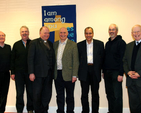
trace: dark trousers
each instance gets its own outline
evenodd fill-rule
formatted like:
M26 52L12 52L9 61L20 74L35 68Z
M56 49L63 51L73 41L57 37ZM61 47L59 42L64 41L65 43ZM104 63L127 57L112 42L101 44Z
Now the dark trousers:
M88 66L87 79L87 81L80 81L81 85L81 89L82 93L81 97L82 109L82 113L89 113L90 109L89 111L89 104L88 99L89 101L88 96L89 90L89 86L91 86L92 103L92 113L98 113L99 109L99 91L98 93L99 87L99 83L96 76L94 74L93 66Z
M65 98L65 90L66 92L66 99L67 109L67 113L74 113L73 109L74 111L74 89L75 83L72 83L72 81L64 81L62 77L62 71L57 71L57 79L55 80L55 84L57 95L57 104L58 106L57 113L66 113L64 112Z
M52 94L52 78L49 74L47 77L36 77L33 83L33 103L35 111L35 113L48 113L49 102L50 102Z
M119 71L110 70L106 70L104 73L105 86L108 102L108 108L110 113L122 113L123 109L123 105L122 94L122 82L118 82L117 79L119 73L117 72Z
M129 98L129 104L131 113L141 113L141 87L137 86L135 81L137 80L133 80L132 84L128 87L127 86Z
M16 108L18 112L22 112L24 107L24 102L23 98L24 92L25 87L26 87L27 99L27 109L28 111L33 110L33 98L32 100L33 94L32 87L32 83L29 79L29 74L26 72L22 71L18 71L15 73L15 77L16 91Z
M7 100L7 96L9 87L10 75L9 71L5 72L0 72L0 113L4 113Z

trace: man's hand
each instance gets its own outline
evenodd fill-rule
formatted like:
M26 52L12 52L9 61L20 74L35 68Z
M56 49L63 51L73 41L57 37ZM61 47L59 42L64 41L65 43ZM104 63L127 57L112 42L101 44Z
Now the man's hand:
M123 80L123 76L119 75L118 76L117 78L118 82L122 82Z
M141 76L136 72L134 71L129 71L128 74L130 78L135 79L139 79L137 78Z
M15 74L12 74L11 77L12 80L15 80Z
M77 77L72 77L72 83L74 83L77 79Z
M127 74L130 76L134 75L135 73L135 71L129 71Z
M35 80L35 75L34 74L30 74L29 77L30 80L33 81Z
M140 78L140 75L136 72L135 74L130 76L132 79L138 79L139 76Z

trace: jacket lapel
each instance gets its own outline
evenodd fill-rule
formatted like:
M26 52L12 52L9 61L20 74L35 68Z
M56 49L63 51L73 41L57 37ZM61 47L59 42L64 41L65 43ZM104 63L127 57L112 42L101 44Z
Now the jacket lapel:
M54 42L55 46L54 44L55 56L57 60L57 55L59 43L59 42L58 40L55 44Z
M129 61L132 61L132 56L134 45L135 42L132 42L128 52L130 53L128 53L129 57ZM129 62L130 64L131 67L131 62Z
M64 51L62 57L63 58L65 53L66 53L67 50L68 52L70 45L70 40L68 39L66 43L66 47L65 45Z
M140 46L137 54L136 61L137 62L139 58L140 61L141 53L141 45Z
M98 50L97 46L98 47L96 42L93 38L93 62L94 64L96 53L97 55L97 48Z

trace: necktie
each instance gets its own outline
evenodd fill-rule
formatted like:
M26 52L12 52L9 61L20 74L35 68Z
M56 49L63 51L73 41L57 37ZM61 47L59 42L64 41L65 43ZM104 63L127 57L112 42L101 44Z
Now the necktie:
M138 46L139 42L137 40L136 42L136 46Z
M50 47L47 41L44 41L45 46L50 50Z

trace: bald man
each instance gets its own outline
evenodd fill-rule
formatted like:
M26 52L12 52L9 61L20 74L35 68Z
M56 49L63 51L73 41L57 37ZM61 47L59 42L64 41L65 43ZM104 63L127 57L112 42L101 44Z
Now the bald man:
M4 113L6 104L8 91L9 87L10 76L9 69L10 71L10 66L11 50L11 46L7 44L3 43L5 42L5 36L6 38L5 32L4 34L1 30L0 32L0 113Z
M72 41L67 38L68 34L68 32L66 28L64 27L62 27L59 32L60 40L54 43L54 47L56 59L55 68L55 73L54 71L55 77L54 76L55 81L55 85L57 94L57 104L58 106L57 113L64 113L64 109L65 101L66 100L67 108L67 113L74 113L74 91L75 81L77 80L78 68L79 63L78 62L78 51L76 43ZM65 98L65 90L66 92L66 99Z
M123 61L122 61L125 50L126 44L124 40L123 40L121 35L117 35L118 33L118 28L116 24L111 24L109 27L109 35L110 37L108 42L106 43L105 48L105 55L103 71L104 73L105 86L108 102L108 108L110 113L122 113L123 109L122 100L122 88L123 72L124 74L123 67Z
M50 35L50 32L48 28L44 26L42 28L41 26L39 33L40 33L40 37L32 41L31 41L28 54L28 71L30 75L29 76L30 79L33 83L33 103L35 111L35 113L48 113L49 103L51 99L52 93L52 88L53 72L54 62L55 60L54 55L53 44L48 39Z
M128 44L127 43L125 54L123 59L124 65L124 70L127 76L126 77L126 85L128 90L129 100L129 104L131 113L141 113L141 25L136 25L132 27L132 33L131 31L132 37L136 40L134 41L133 41Z

